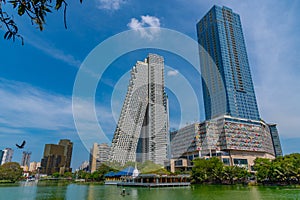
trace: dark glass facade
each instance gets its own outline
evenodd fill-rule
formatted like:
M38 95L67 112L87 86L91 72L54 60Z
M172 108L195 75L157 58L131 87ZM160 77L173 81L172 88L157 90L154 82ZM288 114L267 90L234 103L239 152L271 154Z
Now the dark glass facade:
M221 115L229 115L233 117L255 120L260 120L250 69L244 39L240 17L229 8L225 7L214 6L197 24L198 43L200 44L200 59L204 102L206 119L208 120Z
M270 124L268 125L269 127L272 139L272 141L274 149L275 155L276 157L283 156L280 140L277 128L277 125L275 124Z

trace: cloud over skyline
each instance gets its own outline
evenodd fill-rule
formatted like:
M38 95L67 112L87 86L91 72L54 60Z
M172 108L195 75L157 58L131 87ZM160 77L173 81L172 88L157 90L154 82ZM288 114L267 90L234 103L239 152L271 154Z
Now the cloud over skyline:
M125 5L126 1L124 0L96 0L97 6L97 8L107 10L119 10L124 3Z
M8 129L22 130L22 128L29 128L51 130L57 130L74 129L72 115L71 99L62 95L54 94L36 88L28 84L20 82L14 81L10 81L0 78L0 111L1 109L0 118L0 124Z
M167 76L177 76L179 73L179 71L177 70L170 70L167 72Z
M127 25L130 29L134 30L140 33L141 37L143 37L148 39L152 39L156 36L155 35L159 33L159 29L161 25L160 22L159 18L155 17L156 16L142 15L141 18L141 20L135 19L137 18L132 18L130 22ZM151 29L146 30L143 28L147 28L146 27Z

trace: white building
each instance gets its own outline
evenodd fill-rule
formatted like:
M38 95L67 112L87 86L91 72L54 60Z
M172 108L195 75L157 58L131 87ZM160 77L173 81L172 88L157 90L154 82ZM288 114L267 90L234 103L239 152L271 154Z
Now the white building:
M86 161L82 162L82 163L79 168L79 170L87 171L89 167L89 161Z
M2 155L1 165L8 162L11 162L13 154L14 151L10 148L5 148L3 151L3 157Z
M138 61L131 71L131 77L125 99L115 133L112 141L111 160L120 162L123 164L129 161L133 161L143 162L147 160L153 161L154 163L163 165L167 155L167 141L168 119L167 98L164 86L164 58L155 54L149 54L144 62Z
M34 172L37 171L38 168L41 167L41 163L39 162L37 162L33 161L35 162L30 162L29 169L30 172Z
M108 144L104 143L100 144L94 143L93 146L90 151L90 162L89 160L90 171L92 172L96 171L99 166L103 163L104 163L109 160L109 157L110 147Z

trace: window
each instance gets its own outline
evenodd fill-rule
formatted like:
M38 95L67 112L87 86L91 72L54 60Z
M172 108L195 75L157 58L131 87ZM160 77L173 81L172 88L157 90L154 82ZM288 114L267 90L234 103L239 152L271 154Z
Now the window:
M182 160L179 160L175 161L175 166L182 166L183 163Z
M224 165L228 165L229 167L230 163L229 158L223 158L222 160L224 164Z
M248 164L247 159L234 159L234 164L237 165L247 165Z

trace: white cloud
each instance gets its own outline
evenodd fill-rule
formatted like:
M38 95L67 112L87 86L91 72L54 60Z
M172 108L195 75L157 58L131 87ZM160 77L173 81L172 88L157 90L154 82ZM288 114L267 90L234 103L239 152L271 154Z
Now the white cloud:
M73 117L72 106L72 100L70 96L65 96L58 94L51 93L22 82L12 81L0 78L0 133L7 134L22 134L27 136L31 135L30 129L41 130L41 133L52 131L61 135L72 133L76 133ZM81 139L85 140L89 139L93 142L98 142L99 136L101 135L98 130L98 125L103 126L104 135L112 136L116 124L113 118L110 106L100 105L96 106L95 111L98 119L95 123L91 118L94 112L87 112L93 109L93 105L88 102L83 102L80 106L79 111L80 121L80 126L83 127L86 132L80 134ZM85 147L90 148L90 145Z
M156 17L147 15L145 16L141 16L142 22L142 24L147 24L151 27L160 27L160 20Z
M75 129L74 128L72 117L72 111L71 102L70 98L55 94L48 93L40 89L34 88L34 87L24 83L14 81L10 81L0 78L0 111L1 109L0 118L0 124L7 127L9 129L15 129L32 128L50 130Z
M178 70L170 70L167 72L167 76L177 76L179 74Z
M97 4L97 6L99 9L110 10L119 10L122 4L124 4L127 2L124 0L96 0Z
M159 29L161 25L160 24L160 19L154 16L145 15L147 16L141 16L141 20L139 21L138 19L134 18L132 18L130 22L127 25L129 28L138 32L139 32L142 37L150 39L153 39L154 36L159 33L160 29ZM151 29L145 29L146 27Z

